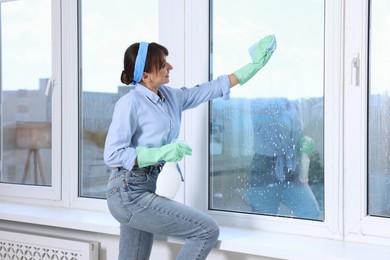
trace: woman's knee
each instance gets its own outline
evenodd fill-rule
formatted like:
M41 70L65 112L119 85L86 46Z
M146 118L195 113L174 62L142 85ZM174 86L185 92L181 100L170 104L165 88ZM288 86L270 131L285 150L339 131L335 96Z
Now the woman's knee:
M208 233L210 237L210 241L211 240L217 241L220 233L220 228L218 224L215 220L210 217L209 225L208 228L209 232Z
M212 230L212 235L215 241L217 241L219 237L220 233L220 229L218 225L217 225L213 231Z

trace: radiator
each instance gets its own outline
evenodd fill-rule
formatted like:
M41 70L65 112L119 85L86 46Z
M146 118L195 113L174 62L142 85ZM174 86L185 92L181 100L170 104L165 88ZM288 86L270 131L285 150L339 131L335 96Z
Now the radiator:
M98 260L99 243L95 242L78 240L73 240L53 237L5 231L0 230L0 260L53 260L51 259L60 260Z

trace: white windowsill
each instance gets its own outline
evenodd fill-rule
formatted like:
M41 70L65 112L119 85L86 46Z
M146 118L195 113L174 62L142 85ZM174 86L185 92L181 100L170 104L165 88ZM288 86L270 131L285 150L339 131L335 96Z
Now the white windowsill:
M390 253L390 247L340 241L302 236L235 228L223 226L221 229L220 241L216 247L219 250L283 259L352 259L356 260L365 259L374 259L378 260L389 259ZM50 207L0 202L0 220L27 223L38 225L50 226L61 228L116 235L119 235L118 223L109 213L56 207ZM170 237L167 238L161 237L156 238L171 243L177 243L182 244L184 240Z

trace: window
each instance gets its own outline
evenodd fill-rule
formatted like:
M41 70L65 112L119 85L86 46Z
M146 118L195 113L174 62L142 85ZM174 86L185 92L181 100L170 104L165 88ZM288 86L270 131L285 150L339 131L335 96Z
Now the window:
M125 49L132 43L143 40L160 42L170 50L169 61L173 66L170 85L174 87L191 87L237 69L250 61L249 47L266 34L275 34L278 46L270 62L247 84L232 89L230 101L216 100L185 112L181 136L193 149L193 154L181 162L185 180L180 195L184 203L204 211L216 218L220 224L225 225L340 239L388 243L390 226L389 189L388 90L389 78L386 68L390 65L388 22L390 1L338 0L241 0L193 0L164 3L156 0L134 2L123 0L107 3L91 0L0 0L1 97L0 146L0 200L98 210L106 210L104 196L110 169L103 163L103 145L115 102L132 88L119 81ZM302 142L310 148L302 150Z
M214 100L210 107L210 191L209 208L213 210L238 212L316 220L324 220L324 34L324 1L254 1L250 0L238 1L213 0L212 5L211 34L211 77L236 70L238 66L248 63L251 59L247 50L249 46L268 34L275 34L278 46L271 60L256 76L243 86L232 89L230 101Z
M123 56L125 51L132 43L141 41L158 42L158 9L157 0L140 1L136 3L124 0L115 1L109 4L92 0L81 0L80 5L80 58L80 106L79 110L80 116L79 142L80 146L79 183L79 197L105 198L105 190L110 170L103 161L103 153L105 138L111 119L115 102L132 88L120 82L120 75L123 68ZM147 12L140 12L136 10L147 10Z
M1 2L1 124L0 179L3 193L11 190L17 196L22 196L20 189L25 190L40 186L51 194L49 198L59 198L59 192L58 188L60 176L59 168L61 164L54 160L58 155L60 139L52 140L53 133L57 134L60 126L61 117L55 107L58 103L61 86L61 80L58 70L59 33L57 22L53 22L52 17L59 10L57 3L47 0L18 0L20 1ZM43 195L39 192L34 192L31 197Z

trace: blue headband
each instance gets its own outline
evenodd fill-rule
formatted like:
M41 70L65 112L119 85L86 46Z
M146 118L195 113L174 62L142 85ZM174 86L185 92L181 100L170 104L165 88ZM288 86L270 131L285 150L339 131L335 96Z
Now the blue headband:
M136 83L140 82L142 78L142 76L144 72L145 65L147 53L149 43L145 42L140 42L139 47L138 53L136 59L135 65L134 67L133 84L136 85Z

